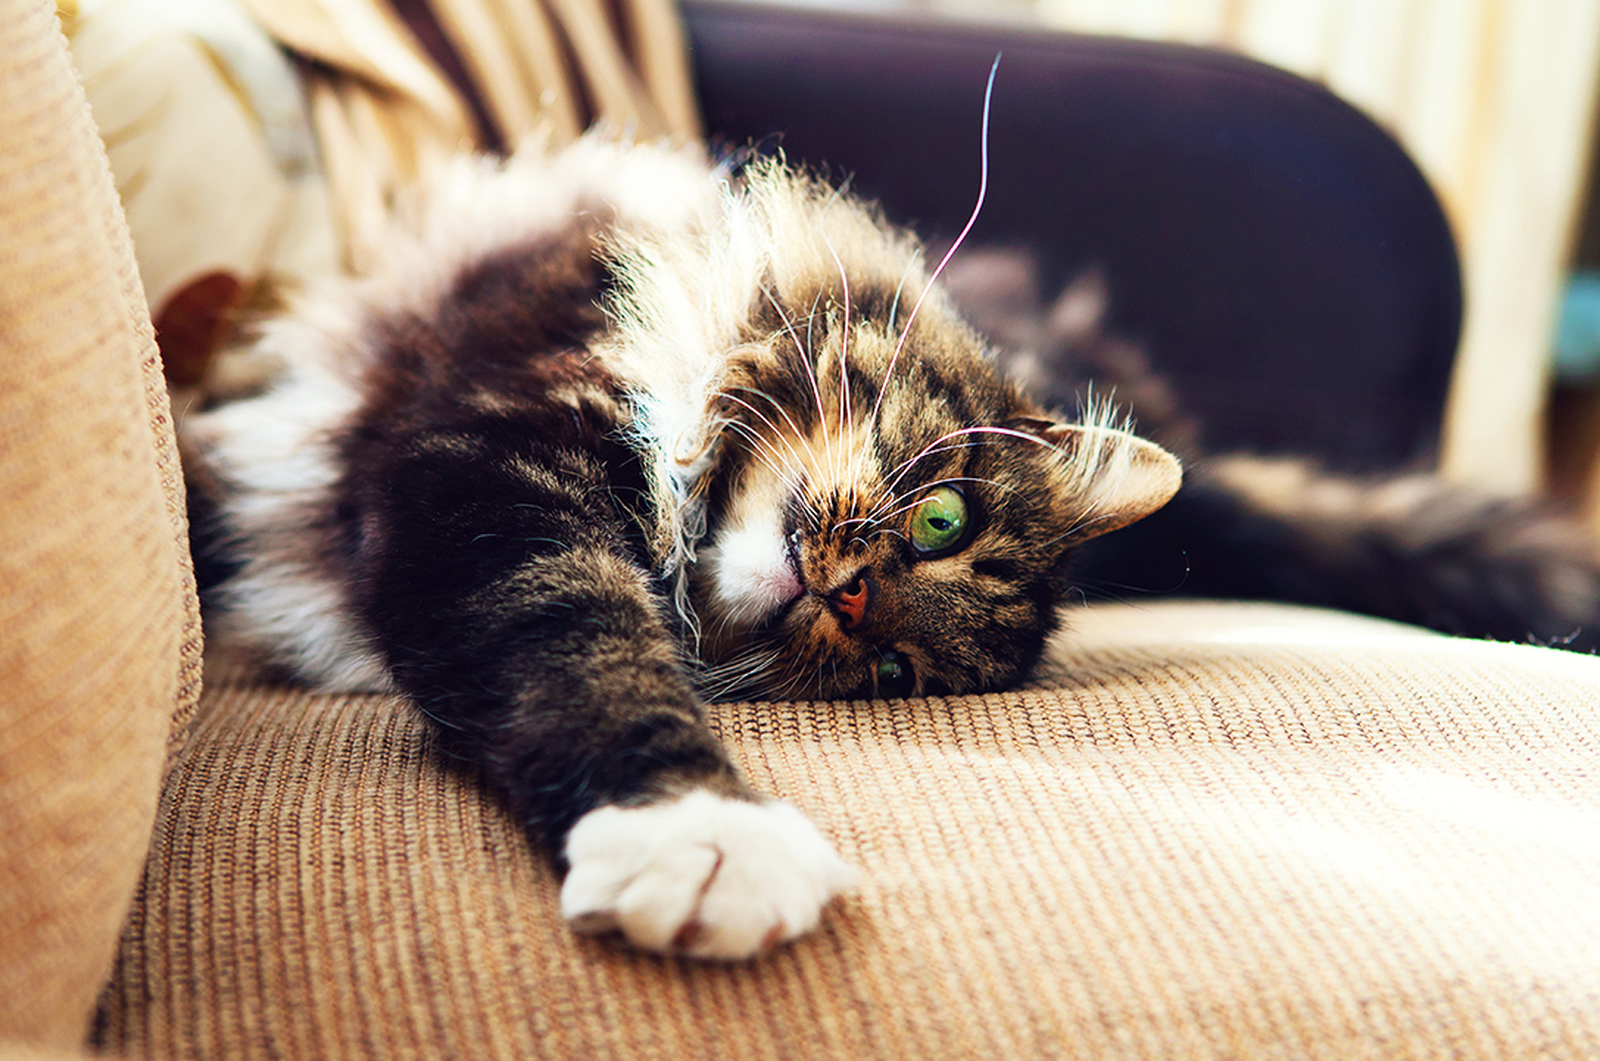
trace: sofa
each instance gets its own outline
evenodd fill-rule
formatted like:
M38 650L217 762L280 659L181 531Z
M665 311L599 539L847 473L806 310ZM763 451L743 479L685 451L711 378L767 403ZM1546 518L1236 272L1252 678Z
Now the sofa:
M1600 1048L1600 661L1536 646L1465 641L1351 615L1260 603L1141 600L1076 608L1038 681L1007 694L916 701L713 705L710 719L756 786L797 803L862 872L814 934L749 963L707 964L646 955L567 931L557 913L558 876L468 770L448 759L419 715L395 697L318 695L266 679L242 660L204 656L169 400L143 288L103 150L50 3L4 0L0 12L0 423L0 1058L901 1058L1587 1058Z

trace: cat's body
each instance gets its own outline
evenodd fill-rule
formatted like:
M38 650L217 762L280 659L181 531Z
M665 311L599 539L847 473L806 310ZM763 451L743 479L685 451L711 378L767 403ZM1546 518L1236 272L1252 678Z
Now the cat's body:
M197 551L223 579L207 596L211 629L322 688L398 689L436 721L448 747L478 764L512 809L567 865L562 912L580 930L618 929L639 946L720 957L744 956L809 929L851 872L797 811L749 790L703 721L703 698L892 696L999 689L1028 675L1073 588L1069 564L1082 543L1155 512L1179 487L1177 461L1095 415L1064 424L1017 389L931 281L917 245L854 201L771 163L732 177L694 154L588 138L554 156L527 149L504 164L462 162L397 237L385 270L317 293L265 328L260 345L289 366L272 390L189 418L185 443L197 458Z
M569 863L562 909L579 928L619 928L638 945L734 958L808 929L850 873L798 812L749 791L703 722L702 696L830 697L978 691L1020 680L1038 657L1064 595L1069 547L1156 509L1178 487L1178 464L1157 447L1104 424L1058 424L1007 382L929 281L915 245L859 205L776 165L758 164L735 180L688 153L588 139L552 157L525 150L504 165L466 161L443 180L381 274L325 290L266 327L260 344L289 366L273 390L191 418L186 439L203 463L217 509L195 522L231 575L209 596L214 630L322 688L399 689L435 720L450 747L479 764L519 817Z

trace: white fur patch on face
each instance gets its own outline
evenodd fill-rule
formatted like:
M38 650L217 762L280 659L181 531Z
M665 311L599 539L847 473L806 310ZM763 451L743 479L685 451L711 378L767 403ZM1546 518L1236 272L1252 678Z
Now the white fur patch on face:
M697 789L672 801L631 808L604 806L583 816L569 834L565 854L571 868L560 892L562 915L576 931L587 933L619 931L636 947L729 961L752 957L778 942L790 940L815 928L827 903L855 880L855 873L807 818L793 806L779 801L752 803Z
M805 591L792 566L775 507L759 512L742 524L722 530L705 552L703 562L710 575L711 601L721 618L737 629L749 629L758 625Z

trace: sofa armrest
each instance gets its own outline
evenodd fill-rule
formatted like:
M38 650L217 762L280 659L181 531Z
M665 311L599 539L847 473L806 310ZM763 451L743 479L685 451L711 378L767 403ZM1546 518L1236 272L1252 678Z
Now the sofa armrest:
M54 5L46 0L3 0L0 4L0 271L0 745L0 1049L22 1044L68 1049L81 1045L145 859L167 752L198 697L200 642L171 419L147 313L105 158L71 66Z

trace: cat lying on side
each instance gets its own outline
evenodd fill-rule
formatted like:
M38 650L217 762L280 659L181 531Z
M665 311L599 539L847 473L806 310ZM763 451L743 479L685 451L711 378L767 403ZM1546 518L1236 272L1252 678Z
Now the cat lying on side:
M261 329L259 348L288 366L270 390L190 416L183 425L195 492L194 531L212 637L245 645L300 679L326 689L401 691L434 721L450 749L471 759L565 868L561 911L578 931L618 931L637 946L714 958L743 958L810 929L853 873L801 813L750 789L706 726L705 698L889 698L998 689L1027 677L1075 586L1070 567L1084 543L1155 513L1180 489L1179 461L1099 410L1065 421L1012 384L932 279L919 244L852 198L764 159L731 173L693 151L626 145L593 135L556 154L527 148L504 162L461 160L399 233L381 272L314 291Z

